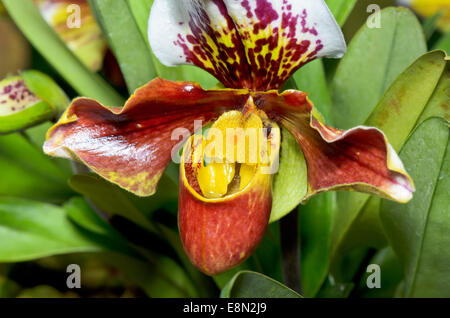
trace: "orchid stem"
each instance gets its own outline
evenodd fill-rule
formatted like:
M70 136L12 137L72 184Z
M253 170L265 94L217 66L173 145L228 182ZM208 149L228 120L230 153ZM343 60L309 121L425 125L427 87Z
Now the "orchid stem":
M283 280L288 287L301 294L300 262L299 226L299 212L297 208L280 220L280 233L281 239L282 261L282 268Z

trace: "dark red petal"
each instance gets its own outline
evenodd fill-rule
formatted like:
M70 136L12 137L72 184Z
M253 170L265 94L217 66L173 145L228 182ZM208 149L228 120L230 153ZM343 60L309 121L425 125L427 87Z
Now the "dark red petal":
M275 125L272 129L270 140L274 150L270 156L270 166L259 166L250 182L244 189L220 198L212 199L205 198L198 186L195 172L198 168L198 148L202 143L201 139L191 138L186 144L184 149L183 160L180 166L179 224L180 234L184 249L192 263L203 272L209 275L219 274L245 261L254 251L262 239L269 220L272 203L271 183L273 174L271 172L277 159L280 142L280 129Z
M218 202L207 202L201 199L188 189L186 182L180 176L179 217L179 229L184 248L192 263L196 265L200 270L209 275L219 274L245 261L254 251L260 242L265 232L269 220L271 209L271 182L267 181L255 185L243 194ZM270 175L265 178L271 180Z
M47 154L62 157L79 159L103 177L130 191L142 196L153 194L158 181L171 158L172 148L180 142L181 137L177 136L172 140L172 132L177 128L186 128L191 134L194 129L194 120L201 121L203 125L215 119L224 111L241 108L248 97L245 91L229 90L203 90L198 84L187 82L173 82L160 79L155 79L136 91L122 108L104 106L94 100L86 98L79 98L74 101L56 125L49 131L44 150Z
M307 98L307 94L291 90L280 94L272 92L255 96L255 104L266 112L273 119L285 126L294 136L303 150L307 162L308 174L308 194L305 199L316 193L329 190L352 189L363 192L371 193L402 202L406 202L411 198L414 191L414 185L394 150L388 143L384 134L379 129L361 126L345 131L329 127L320 122L314 115L314 108L312 104Z

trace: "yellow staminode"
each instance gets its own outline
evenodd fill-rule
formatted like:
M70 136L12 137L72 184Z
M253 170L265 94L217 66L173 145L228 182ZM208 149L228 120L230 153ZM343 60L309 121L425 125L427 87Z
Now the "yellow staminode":
M260 117L254 113L244 114L238 111L231 111L222 115L213 125L209 130L206 139L203 143L203 159L201 166L198 170L197 178L201 191L206 198L219 198L224 196L231 191L244 189L251 181L256 172L257 165L269 165L269 157L268 152L270 148L267 138L267 132Z
M197 177L201 190L204 196L208 198L219 198L227 194L228 190L228 186L232 181L235 175L235 164L219 163L213 163L207 166L203 166L199 169Z

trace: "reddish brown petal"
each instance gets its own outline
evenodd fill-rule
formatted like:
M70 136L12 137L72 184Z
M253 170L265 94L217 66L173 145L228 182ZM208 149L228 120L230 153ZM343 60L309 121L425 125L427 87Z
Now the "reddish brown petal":
M258 184L243 194L222 202L206 202L195 196L181 179L180 181L179 224L180 233L184 248L192 263L205 273L209 275L215 275L225 271L245 261L255 250L262 238L266 229L270 215L271 207L271 185L269 180L262 184Z
M270 217L272 198L271 187L272 175L270 167L258 167L255 174L249 184L242 190L218 199L208 199L203 196L196 182L195 171L198 164L195 159L188 161L189 156L196 157L195 148L190 146L192 141L201 146L201 139L191 138L187 143L184 150L183 161L180 167L179 223L180 234L185 251L193 264L206 274L211 275L219 274L245 261L254 251L262 239ZM276 150L271 155L271 162L272 166L278 157L278 151L280 143L280 131L278 127L273 129L270 136L271 142Z
M186 82L173 82L160 79L155 79L135 92L122 108L104 106L94 100L86 98L79 98L74 101L60 120L49 132L44 148L46 154L62 157L79 159L103 177L130 191L143 196L153 194L158 181L171 158L172 148L180 141L179 136L171 140L172 132L177 128L185 128L193 132L195 120L201 120L204 125L218 117L223 111L241 108L248 97L245 91L231 90L203 90L198 84Z
M383 197L403 202L409 201L414 191L414 185L394 150L388 143L384 134L379 129L361 126L345 131L332 128L321 123L314 115L315 110L311 102L307 98L307 94L297 91L287 91L281 94L271 92L255 96L255 104L262 109L274 120L281 122L294 136L303 150L307 162L308 174L308 193L305 200L314 194L323 191L343 189L353 189L358 191L377 194Z

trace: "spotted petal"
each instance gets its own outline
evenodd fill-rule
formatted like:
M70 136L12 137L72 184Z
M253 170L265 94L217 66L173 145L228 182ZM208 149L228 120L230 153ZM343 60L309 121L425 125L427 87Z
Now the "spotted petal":
M204 125L218 117L222 112L240 108L245 104L247 97L245 92L236 90L206 91L196 84L185 82L173 82L156 79L134 92L123 108L104 106L94 100L86 98L79 98L74 101L56 125L49 132L43 149L46 153L54 156L77 159L83 162L101 176L138 195L144 196L154 194L157 183L170 160L173 148L193 132L196 119ZM186 134L172 135L176 128L182 128Z
M334 18L323 0L182 0L155 0L149 20L149 40L154 52L161 62L169 66L184 64L192 64L203 68L218 78L225 86L233 88L246 88L258 90L278 89L300 66L319 57L341 57L346 49L344 38Z
M395 151L388 142L383 132L375 128L361 126L345 131L327 126L314 116L315 110L305 93L291 90L281 93L271 92L254 96L256 104L262 109L273 119L285 126L294 136L302 149L307 162L308 178L308 192L305 200L319 192L334 190L354 190L378 195L382 197L402 202L406 202L410 200L414 191L413 182L405 170L401 161Z

